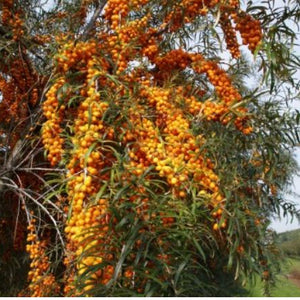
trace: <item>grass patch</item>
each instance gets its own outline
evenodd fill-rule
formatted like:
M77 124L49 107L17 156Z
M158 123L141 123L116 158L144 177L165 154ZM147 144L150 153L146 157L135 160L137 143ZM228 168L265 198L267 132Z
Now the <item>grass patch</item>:
M278 281L275 286L270 289L272 297L300 297L300 287L299 287L288 279L287 275L291 273L296 274L300 272L300 258L292 258L294 259L289 258L283 266L283 270L282 274L278 276ZM263 284L259 278L258 278L255 286L249 288L249 297L263 297Z

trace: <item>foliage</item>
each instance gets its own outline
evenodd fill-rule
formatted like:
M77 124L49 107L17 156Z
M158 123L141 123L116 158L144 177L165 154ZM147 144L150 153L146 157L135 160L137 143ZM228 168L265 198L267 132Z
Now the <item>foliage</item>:
M0 265L4 267L1 295L48 296L229 296L245 294L241 284L261 276L267 295L279 268L278 260L279 252L274 242L274 235L268 228L272 216L283 212L299 217L298 208L282 198L296 171L293 148L299 141L299 111L291 111L291 103L297 99L298 82L295 73L300 61L291 49L297 35L286 22L298 24L299 2L289 1L279 8L263 0L259 6L248 0L244 10L238 0L190 0L178 1L140 0L58 1L51 5L41 1L3 0L1 4L0 45L0 107L1 149L0 191L1 219Z

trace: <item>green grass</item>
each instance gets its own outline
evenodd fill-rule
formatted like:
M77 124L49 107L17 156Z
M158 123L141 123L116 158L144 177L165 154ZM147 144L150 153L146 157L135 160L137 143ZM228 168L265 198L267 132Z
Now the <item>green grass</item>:
M278 282L277 282L275 287L271 287L271 297L300 297L300 288L298 287L289 280L286 276L288 273L295 269L300 270L300 260L299 258L297 259L288 259L287 263L283 267L283 274L278 276ZM249 296L252 297L263 297L263 285L262 283L258 278L255 286L250 288L249 290L250 292Z

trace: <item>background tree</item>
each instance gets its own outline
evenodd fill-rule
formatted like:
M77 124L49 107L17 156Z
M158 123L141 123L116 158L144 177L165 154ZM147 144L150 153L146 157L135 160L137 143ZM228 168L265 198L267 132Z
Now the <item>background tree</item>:
M300 245L299 238L300 230L298 229L290 231L278 234L278 242L280 245L280 247L285 254L290 257L298 257L300 254Z
M64 295L126 296L131 295L158 296L229 296L243 293L242 283L259 274L265 283L266 293L279 268L278 253L268 226L272 216L282 211L300 217L295 205L285 202L283 195L296 169L292 154L293 146L299 142L299 112L288 110L291 102L296 100L299 83L295 75L300 59L291 51L296 35L289 22L299 23L299 6L297 1L284 2L283 7L276 7L269 0L256 5L249 1L245 5L233 0L227 1L208 0L160 1L155 0L61 1L45 4L38 1L3 0L1 4L0 50L1 130L1 235L0 263L3 268L0 293L7 295L55 296Z

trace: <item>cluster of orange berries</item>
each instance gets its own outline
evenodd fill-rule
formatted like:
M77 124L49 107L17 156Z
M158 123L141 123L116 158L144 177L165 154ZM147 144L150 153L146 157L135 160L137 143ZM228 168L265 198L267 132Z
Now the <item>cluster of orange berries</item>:
M1 15L3 25L8 25L10 20L11 20L13 15L12 10L14 2L14 0L3 0L2 3L2 17Z
M108 43L112 57L116 65L116 74L119 75L125 70L130 60L136 59L138 52L138 48L143 56L147 56L150 60L154 59L158 51L157 41L158 39L155 35L158 30L150 27L147 31L146 29L150 16L148 13L139 19L127 20L126 17L130 10L139 10L148 3L149 0L132 0L128 1L120 0L109 0L106 7L104 15L110 26L115 31L110 35L107 38Z
M105 15L104 13L105 18L109 23L112 29L115 30L125 24L127 15L128 15L131 10L139 10L142 6L147 4L149 0L108 0L107 3L105 10Z
M222 102L224 102L227 106L235 102L239 102L242 98L238 91L233 87L231 82L228 76L225 71L220 68L215 62L211 61L207 61L203 59L201 55L196 55L192 58L195 62L192 68L198 73L206 73L210 81L214 86L217 94L220 98Z
M56 165L61 159L63 152L63 147L64 139L60 135L62 132L61 124L64 116L65 105L59 105L59 102L57 94L58 89L61 88L66 81L62 78L53 85L47 93L45 102L43 104L43 112L47 119L47 121L43 124L42 133L42 137L44 146L48 153L47 157L50 162L52 166Z
M240 57L240 52L235 29L233 27L230 17L230 13L226 11L223 11L220 18L220 24L223 31L226 43L227 48L230 52L232 56L232 57L236 58Z
M7 81L4 77L0 75L0 89L2 96L2 100L0 104L1 114L0 119L2 122L9 123L12 117L16 116L16 108L11 107L13 105L15 101L14 94L14 85L11 81Z
M10 26L13 28L12 31L13 35L13 39L16 41L20 39L24 33L23 21L20 17L20 14L16 13L14 16L14 19L11 19L9 22Z
M158 42L158 38L154 36L155 31L153 31L149 30L145 35L140 37L140 42L142 46L142 49L141 54L146 57L152 62L155 60L159 51Z
M46 43L49 43L51 41L51 37L48 35L36 35L34 38L34 42L38 44L43 45Z
M213 225L213 230L217 231L217 230L226 228L227 224L227 223L226 219L222 220L221 224L220 222L224 214L224 212L222 208L218 208L218 209L213 211L211 214L215 219L216 221Z
M143 34L143 33L148 21L148 17L144 16L142 19L135 20L128 22L122 26L115 29L115 35L111 35L107 37L107 43L113 60L116 65L116 70L117 68L116 74L121 74L127 67L128 63L132 57L135 57L136 52L132 46L132 41L136 39Z
M75 147L70 151L71 157L67 167L68 171L68 198L71 208L70 220L67 222L65 230L68 242L69 254L65 261L68 266L73 259L77 260L76 270L74 280L76 280L76 274L80 275L90 267L101 263L103 259L110 260L106 253L101 254L101 250L103 246L107 241L104 236L108 229L107 200L101 199L95 204L90 206L91 201L96 195L101 186L101 182L108 179L107 174L101 174L101 170L113 163L114 157L97 146L93 149L93 145L95 145L105 137L108 139L113 139L114 132L112 128L105 127L102 118L108 107L108 102L101 100L96 85L98 71L94 66L96 63L96 58L91 58L84 67L87 67L85 83L80 93L84 99L78 107L74 124L74 135L71 140ZM98 283L106 284L111 278L113 271L112 266L108 266L91 275L90 279L84 282L85 285L84 290L88 290ZM99 257L90 256L79 258L84 254L88 252L91 247L98 253ZM69 292L72 281L69 281L64 292ZM98 226L97 237L95 240L95 232L90 229Z
M156 58L155 62L159 70L158 74L156 75L156 79L158 79L170 76L172 70L184 69L190 65L196 73L205 73L208 77L208 78L215 88L217 96L221 99L219 103L208 100L203 103L196 103L198 102L195 97L189 97L185 101L189 102L189 110L194 114L199 114L201 110L207 120L221 121L223 124L227 124L231 118L229 115L225 116L229 112L229 108L236 103L240 102L242 98L238 91L233 86L230 79L224 70L223 70L214 62L205 60L202 55L198 54L189 53L180 49L176 50L172 50L165 55ZM245 134L249 134L252 130L250 126L245 126L247 119L247 109L243 107L239 107L235 109L241 116L236 118L235 123L236 127ZM181 96L184 100L187 97Z
M52 165L59 163L63 153L63 147L64 139L61 137L62 129L61 125L63 121L67 102L71 96L71 91L67 91L68 95L61 104L59 103L58 92L67 81L63 76L49 89L46 95L46 100L43 105L43 110L44 114L47 119L43 126L42 133L43 142L46 150L48 151L48 158ZM95 41L85 43L81 41L75 45L72 43L66 43L60 55L56 57L58 72L64 74L70 69L74 68L75 70L80 69L87 75L88 81L93 77L97 75L97 73L94 69L91 73L91 67L88 71L87 67L94 64L92 57L97 51ZM86 105L85 109L88 107L89 99L82 105ZM86 92L83 89L81 93L84 97ZM97 118L97 113L95 112L96 116L93 118ZM94 129L92 126L92 132Z
M14 132L14 137L10 139L11 143L9 147L13 148L18 138L20 133L23 129L24 123L23 121L28 117L30 103L33 107L36 104L38 97L36 90L31 88L35 83L37 87L36 76L34 72L32 72L30 63L24 58L16 58L9 60L2 70L3 77L1 74L0 77L0 90L2 95L2 99L0 103L0 108L1 112L0 117L0 122L4 124L9 124L12 120L16 125ZM28 102L24 101L26 99L30 100Z
M65 43L62 50L59 55L58 54L55 58L57 62L57 66L58 70L62 72L63 74L73 67L76 68L79 61L81 64L80 69L84 69L84 64L86 64L97 51L97 43L94 41L90 41L88 42L79 42L75 44L73 43L75 42L69 42Z
M235 8L235 9L239 8L240 0L228 0L230 1L226 1L225 6L227 2L230 8Z
M224 34L227 48L235 59L240 56L239 44L237 43L236 31L240 32L243 40L243 44L248 45L249 48L253 53L262 39L262 32L260 22L254 19L249 15L239 9L239 0L233 0L228 1L210 0L201 1L195 0L185 0L180 2L180 4L176 4L174 8L165 18L161 26L162 30L168 27L168 31L175 31L182 27L182 23L190 23L199 15L206 15L208 11L214 8L215 6L220 5L221 15L220 20L220 24ZM235 29L232 24L231 17L236 24Z
M159 69L160 70L160 74L164 77L166 76L170 76L170 72L178 70L185 69L191 62L191 58L190 54L181 49L176 49L178 50L172 50L168 52L165 56L159 56L154 59L154 62Z
M57 91L69 80L66 74L68 70L82 73L81 77L83 84L76 94L82 101L73 111L71 115L74 120L73 134L70 140L73 146L69 151L70 157L67 167L68 173L68 198L70 218L67 223L65 229L67 240L67 252L64 264L72 269L73 261L77 261L75 268L66 278L65 293L77 295L81 292L74 287L74 283L81 274L88 271L90 267L100 264L104 258L107 262L112 258L106 253L102 253L103 246L108 242L105 238L108 228L107 223L109 219L107 212L107 200L102 199L91 205L91 200L95 198L97 193L101 187L101 182L109 179L109 174L103 174L101 170L112 165L115 159L113 155L99 146L103 139L113 139L114 130L103 123L102 119L108 107L108 102L101 99L98 90L101 84L106 84L104 72L99 71L99 65L101 65L100 69L105 70L108 66L106 62L96 55L96 45L93 41L88 43L79 43L75 46L69 43L62 49L62 54L57 56L57 71L61 77L53 85L47 93L47 98L44 104L44 114L48 120L43 127L43 134L44 144L49 153L48 158L52 164L59 162L61 158L64 139L60 135L63 115L68 113L66 107L69 100L75 93L71 90L66 92L65 101L59 106ZM87 291L98 283L106 284L110 280L114 270L111 265L102 268L83 283L85 286L83 291ZM91 247L99 255L96 259L94 255L85 256ZM98 227L96 240L95 233L91 228Z
M169 31L175 31L182 27L182 23L189 23L193 21L198 15L205 16L211 10L215 7L220 4L221 7L226 6L226 8L230 10L238 8L239 4L238 0L223 1L217 0L206 0L202 1L196 0L184 0L177 4L176 4L172 11L165 17L162 27L165 28L169 24Z
M77 119L75 124L76 128L75 136L72 138L72 142L78 146L71 152L72 156L68 165L69 174L67 175L70 177L69 186L70 191L69 195L74 203L72 204L74 213L80 212L82 210L84 202L89 195L95 192L98 186L96 179L94 182L93 178L97 179L100 176L99 171L103 168L105 163L102 158L102 154L100 149L96 149L89 154L90 147L103 137L104 128L101 117L108 105L104 102L102 103L92 102L90 106L87 101L84 101L81 106L86 108L81 111L79 116L83 119ZM91 111L92 124L88 125L89 113L89 108ZM82 170L86 170L83 174Z
M25 105L22 101L23 97L27 96L35 78L34 74L30 75L27 64L18 59L14 60L6 71L8 78L4 78L4 77L0 75L0 88L2 95L3 99L0 104L1 106L2 112L0 117L3 121L8 122L12 119L21 119L27 116L26 102ZM36 97L36 95L33 96Z
M140 146L140 151L144 153L144 157L151 165L155 165L159 175L165 177L176 196L182 197L186 196L186 184L192 177L199 190L205 189L209 192L207 195L212 198L212 202L216 205L224 199L219 193L218 182L218 177L212 170L213 164L202 157L199 149L203 142L201 135L197 137L190 132L190 122L184 115L182 110L177 107L176 103L172 103L172 99L177 99L172 96L171 90L165 88L151 87L141 91L141 96L147 99L150 106L154 107L157 113L156 124L154 124L149 120L142 119L143 131L137 130L142 135L138 139Z
M121 27L117 29L116 30L117 35L119 40L121 44L126 44L127 46L129 42L131 42L141 34L144 34L143 30L146 26L148 22L149 16L146 15L140 19L134 20L129 22L125 24Z
M188 23L192 22L195 17L199 15L206 15L208 11L208 6L204 3L205 1L191 0L185 0L174 6L174 8L165 18L162 26L166 28L168 24L168 28L171 32L177 30L182 27L183 22L184 23ZM214 2L212 1L206 1L207 2Z
M125 0L109 0L107 3L104 16L108 20L110 25L113 30L117 29L120 25L124 24L126 16L127 16L130 10L129 7L129 2L131 1Z
M91 267L96 266L106 261L106 262L112 259L112 255L104 251L103 252L104 245L108 245L107 234L109 227L108 223L109 221L109 217L107 210L108 201L105 199L99 199L95 205L83 208L80 212L73 213L72 216L65 229L66 234L70 244L69 243L70 256L65 261L66 265L69 265L71 261L70 258L73 257L77 261L76 266L76 274L72 280L76 280L76 277L86 273L92 272ZM83 290L88 291L99 283L106 284L110 280L114 270L113 266L110 265L105 268L98 268L98 271L90 274L90 278L83 282L84 286ZM97 252L97 256L93 255Z
M220 103L214 103L208 100L203 103L203 112L208 120L221 120L223 124L227 124L231 118L230 116L224 117L225 114L228 113L230 107L236 103L240 102L242 99L242 97L236 88L234 88L229 77L228 76L225 71L220 68L215 62L203 60L202 55L195 55L191 58L194 62L193 65L193 69L198 73L206 73L210 81L214 85L217 95L221 101ZM236 118L235 123L236 127L245 134L248 134L252 132L251 126L247 126L247 109L244 107L237 107L236 109L237 113L241 114L242 116Z
M49 272L50 264L49 259L45 252L47 244L47 241L45 240L40 241L35 231L35 219L32 219L31 222L27 228L29 232L27 236L27 242L26 249L30 256L31 262L30 266L30 270L28 274L28 280L30 283L28 287L29 291L29 295L33 297L44 297L58 294L60 289L58 284L55 279L55 276ZM21 296L25 292L21 292Z
M134 130L127 131L122 141L125 145L129 143L134 141L143 143L149 147L151 151L155 149L158 142L157 135L154 128L152 122L146 119L141 119L141 116L139 115L140 111L139 112L135 112L130 115L130 119L134 122ZM150 165L150 163L142 150L141 152L142 146L138 147L137 145L132 145L134 146L129 147L128 154L129 154L130 162L127 167L129 172L137 176L141 176L146 170Z
M2 6L1 10L2 12L2 24L11 28L12 29L13 39L15 41L19 40L20 37L24 34L24 30L23 21L21 17L20 11L16 12L15 10L14 12L14 0L4 0L1 2Z
M33 88L31 94L31 98L30 96L29 103L33 106L31 107L35 107L38 102L39 98L38 88L37 90L37 88Z
M262 37L262 31L261 27L260 22L259 20L255 20L252 16L249 15L244 12L241 12L237 13L233 13L231 14L236 24L236 29L240 32L243 42L243 44L248 45L248 47L253 53L261 41Z

